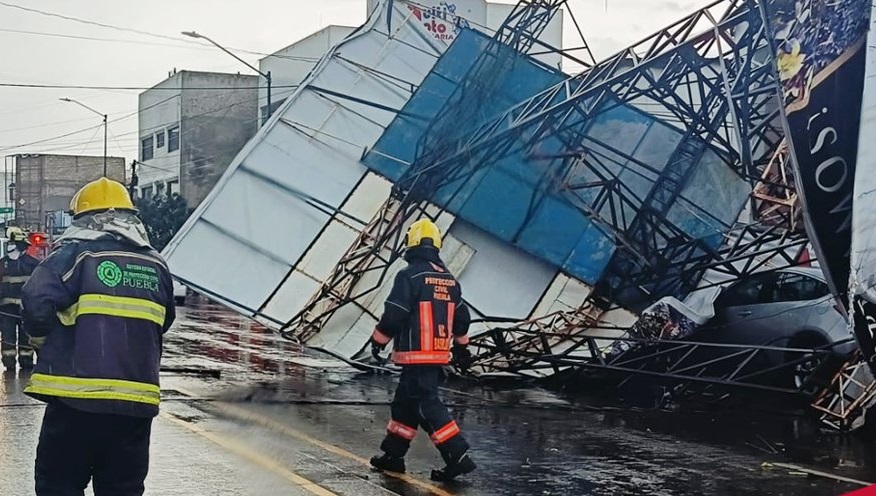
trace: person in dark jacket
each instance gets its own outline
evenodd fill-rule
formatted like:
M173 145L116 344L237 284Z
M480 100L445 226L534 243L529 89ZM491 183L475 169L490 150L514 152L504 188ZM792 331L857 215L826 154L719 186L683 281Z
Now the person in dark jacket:
M2 266L0 274L0 335L2 339L0 350L4 367L11 372L16 368L16 357L22 369L31 369L33 365L33 351L26 333L20 324L21 294L22 288L40 261L26 253L29 245L26 235L20 230L10 228L9 239L6 248L7 253L2 260Z
M81 494L91 479L95 495L143 495L148 466L151 423L159 408L159 367L163 336L175 318L172 278L162 257L152 248L124 185L103 177L82 187L70 204L75 220L59 239L53 252L38 266L22 290L23 320L39 358L25 393L47 403L36 453L35 476L37 496Z
M458 426L439 397L439 387L444 378L443 367L450 363L452 354L458 366L466 369L471 357L467 348L469 341L467 334L470 321L469 311L463 300L460 285L439 257L441 237L438 227L427 218L413 223L407 234L405 258L409 265L397 274L391 291L385 303L384 312L372 335L372 353L376 356L390 341L394 341L392 361L402 367L402 374L391 407L391 417L387 429L387 434L380 447L384 455L372 457L369 463L377 469L403 473L405 469L404 457L419 428L427 432L447 465L442 469L432 471L432 480L449 481L476 468L468 453L469 445L462 435Z

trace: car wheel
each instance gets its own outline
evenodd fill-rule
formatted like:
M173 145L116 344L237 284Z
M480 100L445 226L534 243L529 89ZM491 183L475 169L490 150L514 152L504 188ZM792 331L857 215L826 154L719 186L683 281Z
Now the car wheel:
M821 355L796 364L793 369L791 386L807 394L812 394L817 393L820 388L818 386L808 383L809 378L824 364L826 356ZM805 334L794 338L789 342L789 347L793 348L814 349L827 345L827 341L822 337L810 334ZM799 354L791 354L786 361L792 361L800 358Z

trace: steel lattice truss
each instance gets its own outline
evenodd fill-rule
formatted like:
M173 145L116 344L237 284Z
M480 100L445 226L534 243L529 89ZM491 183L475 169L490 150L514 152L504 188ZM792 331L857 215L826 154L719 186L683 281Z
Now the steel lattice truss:
M440 187L458 183L460 191L465 179L512 153L525 152L549 174L564 176L565 181L546 180L544 193L560 191L620 247L610 265L600 291L610 300L622 299L631 307L663 295L654 288L642 286L643 281L653 284L675 278L675 284L663 285L677 294L691 290L690 279L676 278L666 267L677 262L679 254L687 253L693 265L707 258L720 259L720 254L700 240L693 239L665 219L669 207L676 201L707 146L719 151L722 160L754 185L782 138L777 101L777 79L764 24L756 1L728 0L713 3L619 54L516 105L472 130L460 129L459 122L469 122L474 102L484 94L484 81L506 72L513 62L491 58L491 50L486 51L463 84L420 143L418 158L397 185L398 190L415 199L424 199ZM606 156L610 154L637 163L636 159L586 135L587 126L595 117L620 105L627 105L642 109L684 132L682 139L664 170L651 170L657 177L649 194L643 198L637 196L611 172ZM560 138L567 152L545 157L536 155L541 143ZM580 176L583 167L591 179L582 185L568 180L571 175ZM639 287L633 294L624 294L617 289Z
M383 282L391 264L397 259L404 221L417 212L423 212L427 205L426 200L418 200L412 195L399 195L397 191L382 207L345 254L335 269L304 308L280 330L284 336L297 340L305 341L320 331L336 310L347 304L356 304L357 300L375 291ZM537 44L551 51L560 51L537 39L567 0L524 0L519 3L494 36L495 43L477 59L469 73L468 79L475 82L474 92L470 89L464 94L458 91L451 96L445 109L466 109L469 114L476 112L476 106L465 105L466 102L478 101L489 96L495 83L506 73L499 68L505 66L502 51L527 51ZM431 124L426 136L432 136L435 140L424 145L434 150L441 150L454 135L452 131L458 124L451 119L472 117L459 115L459 110L441 113ZM377 280L363 288L360 283L367 274L381 274ZM567 52L562 54L580 63L586 64ZM585 42L583 48L592 61L592 56Z
M574 202L616 240L619 256L591 301L607 309L616 293L648 287L651 301L663 294L683 294L693 289L705 270L714 269L736 278L779 260L778 266L794 263L790 252L805 242L777 226L746 225L728 228L723 245L711 249L665 220L666 207L675 199L706 143L722 151L722 160L755 183L781 138L775 104L776 86L763 23L755 2L728 0L713 3L615 56L519 104L479 127L476 133L461 138L459 128L480 98L486 97L510 60L497 56L509 47L527 49L555 10L566 2L521 2L496 36L496 42L478 58L466 78L424 135L415 164L395 187L393 196L370 223L305 309L283 328L291 336L306 340L321 328L337 308L373 291L377 286L357 287L365 274L386 271L396 256L404 221L425 205L429 191L469 176L518 148L533 149L542 140L561 135L571 152L552 158L555 168L566 172L584 166L600 179L584 186L565 180L554 186L575 200L583 189L599 188L595 202ZM612 150L608 144L584 140L582 129L595 115L621 103L663 108L663 120L685 131L684 138L647 198L639 198L612 175L595 149Z
M788 230L795 231L802 229L800 204L794 183L794 178L787 144L783 142L763 171L760 182L756 185L752 193L757 220L768 225L778 225Z
M825 361L832 357L830 349L791 348L710 343L682 340L668 340L652 341L630 338L613 338L598 334L603 328L593 326L583 333L568 332L589 321L589 314L557 313L516 327L511 333L504 329L494 329L483 335L474 345L479 351L477 365L486 369L526 375L552 376L558 374L568 377L578 373L598 371L614 372L620 384L635 376L647 376L662 379L677 395L706 392L701 386L706 386L721 394L727 394L730 388L739 387L791 395L812 394L806 382L797 387L789 387L784 384L771 384L769 380L778 371L792 372L798 364L814 360ZM782 353L791 358L777 365L758 364L758 359L767 353ZM628 350L614 354L610 353L615 343L627 343L632 345ZM512 335L516 341L507 341Z
M346 304L353 302L378 288L383 281L383 275L396 256L391 248L396 246L402 233L401 224L406 216L400 207L402 202L392 199L382 205L376 216L366 225L351 247L347 250L332 272L308 302L301 312L283 326L280 331L283 336L297 341L305 342L318 333L337 309ZM354 287L367 272L377 272L382 273L376 284L360 293L354 293Z
M512 48L521 53L531 53L532 46L539 46L550 52L562 52L563 56L576 61L582 65L589 66L595 64L595 60L589 47L571 10L567 10L577 30L582 43L582 47L573 47L569 49L562 49L548 45L540 39L540 35L548 26L554 16L561 12L560 8L567 7L568 0L524 0L519 2L497 31L494 39L504 45ZM583 51L586 60L581 60L572 54L577 51Z
M719 0L597 65L576 60L588 69L514 106L471 130L458 125L476 119L477 102L490 96L496 84L513 68L515 51L526 51L539 44L538 36L564 1L521 1L418 143L417 159L395 186L392 193L305 308L282 328L284 337L307 342L345 305L355 304L387 282L386 274L399 255L404 225L415 215L440 211L429 203L430 195L443 186L458 184L513 153L522 153L552 175L541 194L562 194L591 219L618 247L605 275L581 307L510 325L498 325L472 340L477 371L550 375L608 370L626 377L649 376L668 381L678 394L732 386L795 394L802 391L769 386L760 380L776 370L755 367L759 355L777 350L767 347L738 347L717 359L699 359L696 355L722 345L690 342L645 342L617 356L606 353L614 342L635 340L607 336L604 311L670 295L684 295L697 288L706 270L730 280L755 272L793 265L807 241L794 225L796 202L783 149L774 68L758 0ZM753 221L728 227L718 247L693 238L665 219L669 206L680 199L681 191L707 147L752 186ZM613 173L610 161L619 158L650 167L585 134L588 122L621 104L639 108L681 131L683 137L664 170L652 170L656 178L649 194L640 198ZM860 367L850 362L818 394L813 405L831 425L844 428L874 394L872 377L860 378ZM795 358L778 368L791 368L805 361L830 357L829 350L781 349ZM540 143L560 139L564 152L540 156Z
M853 428L862 420L861 415L864 409L870 406L876 396L876 383L868 365L862 358L859 352L845 363L836 373L828 385L814 398L812 406L820 415L821 421L832 428L839 430L848 430Z
M566 4L567 0L526 0L519 2L482 53L476 58L466 75L464 84L457 86L437 116L431 121L418 145L417 163L434 162L459 139L461 124L479 121L480 103L490 98L498 85L514 67L514 55L528 51L535 43L542 43L538 38L560 8ZM434 179L442 174L435 171L429 181L409 185L398 183L400 195L411 200L415 198L427 199ZM412 194L408 187L418 188L419 194Z
M579 366L589 367L598 362L598 355L593 347L596 341L605 337L599 333L601 314L612 303L601 301L598 295L590 298L579 308L565 312L558 312L508 327L499 327L472 340L474 345L483 349L476 363L485 372L505 372L518 373L534 367L533 357L550 360L561 359L569 366L576 362ZM701 274L708 270L726 280L734 280L751 273L794 265L800 250L808 243L804 237L789 237L789 233L774 226L765 230L759 227L749 226L727 234L735 236L719 248L720 259L704 258L693 264L692 273L678 272L685 277ZM584 355L578 353L583 348L589 352ZM700 289L707 288L709 284L702 284Z

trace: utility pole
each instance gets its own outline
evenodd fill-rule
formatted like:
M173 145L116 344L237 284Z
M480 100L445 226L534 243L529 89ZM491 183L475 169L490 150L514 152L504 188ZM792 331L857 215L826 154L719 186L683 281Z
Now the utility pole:
M134 159L131 165L132 169L131 181L130 179L128 190L133 202L133 200L135 197L135 190L138 184L138 176L136 170L138 164L138 160Z
M60 98L61 101L78 104L79 105L98 115L102 116L103 120L104 134L103 159L103 176L107 178L107 145L108 123L108 115L100 112L76 100L68 98Z
M243 64L260 75L265 78L267 86L267 108L262 120L262 125L265 124L272 113L272 82L271 71L265 73L260 70L239 57L227 49L208 37L193 31L184 31L180 34L197 39L204 39L226 53L230 55Z
M103 117L104 133L103 161L103 176L106 177L107 175L107 145L108 123L108 115L104 113Z
M267 84L267 109L264 117L263 118L262 125L264 125L272 113L272 84L271 71L269 70L265 75L266 80Z

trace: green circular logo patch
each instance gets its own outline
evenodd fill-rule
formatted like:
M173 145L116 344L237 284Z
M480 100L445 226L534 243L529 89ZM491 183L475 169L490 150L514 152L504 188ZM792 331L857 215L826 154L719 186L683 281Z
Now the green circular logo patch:
M122 281L123 275L121 268L115 263L111 261L102 261L97 268L97 276L104 285L111 288L116 286Z

